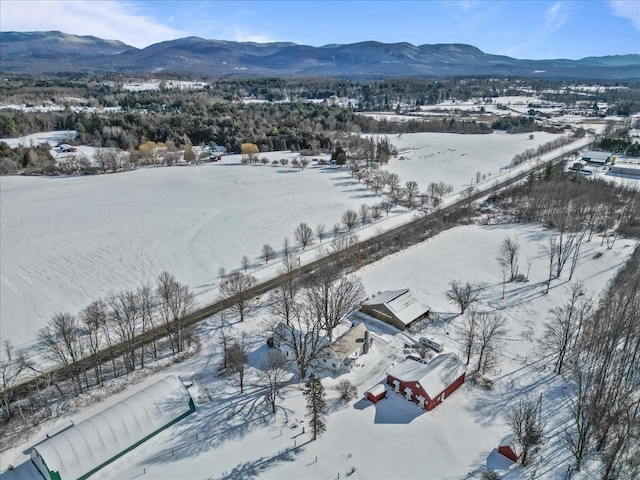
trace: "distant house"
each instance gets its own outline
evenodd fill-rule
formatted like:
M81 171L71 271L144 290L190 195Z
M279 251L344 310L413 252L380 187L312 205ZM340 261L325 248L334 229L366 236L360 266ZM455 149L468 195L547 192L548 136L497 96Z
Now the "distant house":
M429 316L430 308L422 302L408 289L403 290L389 291L382 292L362 304L360 310L364 313L396 327L401 330L405 330L414 323Z
M58 144L55 148L56 153L73 153L77 152L77 148L72 146L68 144Z
M602 151L589 151L582 155L582 160L586 162L591 165L597 165L602 166L607 164L611 159L612 154L610 152Z
M328 368L335 373L349 370L356 359L368 353L371 342L369 332L363 322L349 329L349 330L321 353L320 357L316 362L318 366Z
M455 353L445 353L437 356L427 364L409 359L388 371L387 376L387 383L398 393L403 395L406 399L414 402L426 410L432 410L465 382L466 367Z

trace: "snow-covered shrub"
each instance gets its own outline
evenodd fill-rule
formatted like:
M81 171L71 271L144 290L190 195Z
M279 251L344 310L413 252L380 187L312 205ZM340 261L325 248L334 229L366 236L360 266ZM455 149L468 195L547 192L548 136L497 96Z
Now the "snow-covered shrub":
M349 402L357 396L357 388L353 385L347 380L341 380L338 384L336 388L339 394L339 399L345 402Z
M483 480L500 480L500 476L496 471L492 470L487 470L482 473L481 478Z

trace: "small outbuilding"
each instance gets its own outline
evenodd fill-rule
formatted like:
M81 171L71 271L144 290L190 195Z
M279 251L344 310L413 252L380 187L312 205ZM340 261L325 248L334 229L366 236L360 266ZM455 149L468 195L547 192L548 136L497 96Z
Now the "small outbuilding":
M360 310L364 313L384 322L388 323L404 331L413 324L429 316L430 308L421 301L408 289L389 291L382 292L363 303Z
M586 162L591 165L598 165L602 166L607 164L611 159L612 154L610 152L602 151L589 151L582 155L582 160Z
M514 447L511 444L507 445L503 444L498 447L498 453L503 456L515 463L518 461L518 456L516 455Z
M403 395L406 399L414 402L426 410L432 410L465 382L466 367L456 354L452 352L439 355L426 364L412 359L408 359L390 370L387 374L387 383L398 393Z
M137 393L91 417L45 440L31 449L31 460L46 480L80 480L85 479L110 463L134 449L149 439L195 411L195 406L187 389L177 377L170 376L149 386Z
M377 403L386 397L386 388L384 384L379 384L368 390L366 394L366 398L373 403Z
M637 163L624 163L620 162L613 165L610 169L611 174L627 175L629 176L640 177L640 163L636 164Z

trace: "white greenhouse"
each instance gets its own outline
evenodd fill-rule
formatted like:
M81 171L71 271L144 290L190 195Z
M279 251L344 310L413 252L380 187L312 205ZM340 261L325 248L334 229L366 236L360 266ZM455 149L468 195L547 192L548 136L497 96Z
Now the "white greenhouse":
M187 389L177 377L170 376L149 386L128 398L73 426L35 446L31 451L31 459L46 480L68 480L85 479L103 467L137 447L153 436L195 411L195 406Z

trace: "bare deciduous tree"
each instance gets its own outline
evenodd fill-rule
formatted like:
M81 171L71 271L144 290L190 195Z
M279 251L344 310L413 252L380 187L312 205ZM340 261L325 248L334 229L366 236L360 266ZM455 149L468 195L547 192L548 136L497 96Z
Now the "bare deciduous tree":
M479 294L478 288L469 282L463 283L457 280L450 282L450 289L446 292L446 296L449 301L459 306L461 314L464 314L465 310L472 304L478 300Z
M239 384L240 389L240 393L244 393L244 387L248 364L249 343L247 333L243 331L240 336L232 340L227 352L227 368L236 378Z
M522 453L521 462L523 466L527 466L529 462L531 450L542 442L543 438L544 425L539 417L538 413L539 407L538 403L528 399L522 399L517 406L513 407L507 415L507 421L513 432L516 440L522 449Z
M107 300L109 321L115 332L122 348L125 368L128 372L134 371L136 366L136 336L139 331L141 319L141 314L138 295L135 292L124 291L111 295Z
M106 305L101 301L94 301L79 313L80 320L86 329L87 335L87 341L88 351L94 358L93 364L94 372L97 384L102 384L102 365L97 355L102 347L102 338L101 334L102 326L107 322Z
M349 232L353 229L356 224L358 219L358 215L355 211L351 210L347 210L342 216L342 221L346 227L348 232Z
M38 338L45 349L45 356L54 362L72 378L75 390L79 393L83 390L80 373L75 367L75 363L82 357L83 351L82 341L76 317L69 313L57 313L46 326L39 330L38 334Z
M390 173L387 178L387 182L386 182L389 187L389 191L391 192L395 191L400 190L400 178L398 174L394 173Z
M467 212L467 216L468 220L471 217L473 201L475 193L475 187L469 186L462 191L460 195L465 204L465 209Z
M261 365L258 375L266 391L266 398L272 413L276 414L276 404L280 390L286 379L289 374L287 368L287 362L284 356L279 352L272 351L268 353L266 358Z
M283 255L284 257L288 257L291 253L291 248L290 243L287 237L285 237L283 243Z
M193 295L187 286L179 283L169 272L164 272L158 277L156 291L160 305L159 306L160 315L169 335L172 351L175 354L183 351L190 342L192 338L192 331L193 327L187 322L187 316L193 309L195 305L195 301Z
M349 402L357 397L357 390L356 386L352 384L349 380L344 379L339 381L336 387L337 392L338 390L339 399L344 402Z
M415 198L419 195L419 191L417 182L413 181L407 181L405 184L404 195L407 207L411 209L415 208Z
M314 235L313 231L304 221L296 227L295 232L295 237L297 241L301 246L303 250L312 242Z
M323 224L318 224L315 231L319 242L323 242L322 241L326 233L326 226Z
M231 309L240 316L240 322L244 321L246 315L250 314L253 309L259 304L259 300L250 293L250 289L257 283L257 279L253 276L238 272L233 272L226 276L224 281L220 283L219 288L222 297L231 299L233 302Z
M265 331L273 340L274 345L281 349L291 363L296 365L298 380L304 379L307 375L308 370L312 363L327 346L320 334L322 327L315 313L309 308L303 304L295 304L289 313L289 318L287 322L274 318L266 322L264 326Z
M10 420L14 415L14 410L12 404L14 393L13 387L15 386L23 373L27 368L29 361L24 353L14 354L13 346L9 340L3 340L3 346L5 359L0 362L0 400L2 403L1 413L2 411L2 420ZM17 408L21 408L19 404Z
M363 227L369 222L370 218L370 209L368 205L363 203L360 207L360 220Z
M510 282L516 279L518 272L518 256L520 248L516 240L513 240L508 237L504 239L499 248L497 257L498 263L503 269L510 272Z
M457 333L466 354L466 364L470 364L470 359L477 342L479 326L479 312L475 309L469 309L466 313L464 322L458 329Z
M584 298L585 292L581 283L574 283L569 288L569 299L563 305L556 307L551 310L551 318L545 323L543 336L541 340L543 345L547 350L551 351L556 358L554 370L557 374L561 374L565 359L571 346L574 342L583 322L590 313L591 302Z
M323 328L327 333L328 338L332 339L333 330L348 317L350 313L358 307L364 297L364 290L361 280L353 275L339 275L330 266L316 272L311 284L306 290L307 300Z
M243 256L241 259L241 266L244 272L246 272L250 266L251 265L249 257L247 255L243 255Z
M482 370L483 375L486 372L488 364L487 357L492 361L495 357L493 354L498 348L501 342L505 337L507 332L505 328L506 322L504 318L498 314L492 314L484 312L479 314L478 323L478 356L479 354L477 369L478 371Z
M262 249L262 255L265 261L265 263L267 263L273 258L275 254L275 250L269 244L265 244Z

